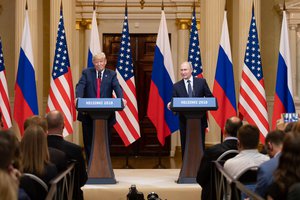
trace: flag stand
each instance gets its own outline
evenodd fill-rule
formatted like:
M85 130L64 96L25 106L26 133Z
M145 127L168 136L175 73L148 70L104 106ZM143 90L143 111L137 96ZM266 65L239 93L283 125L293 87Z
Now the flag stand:
M126 154L125 165L121 168L124 169L134 169L134 167L132 167L129 163L129 152L127 147L126 150Z
M158 164L157 164L152 168L155 169L166 169L166 166L163 165L161 160L161 156L162 148L161 146L160 149L158 153Z

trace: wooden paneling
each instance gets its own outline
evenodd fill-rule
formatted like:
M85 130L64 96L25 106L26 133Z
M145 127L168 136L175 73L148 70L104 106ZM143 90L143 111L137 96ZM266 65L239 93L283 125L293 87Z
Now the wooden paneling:
M157 138L157 134L155 128L147 116L147 111L148 99L150 88L151 77L155 46L156 44L156 34L131 34L131 47L133 60L137 94L137 98L139 114L139 121L141 133L141 138L131 145L126 148L118 134L114 130L112 134L112 143L110 149L111 154L117 156L122 156L127 154L138 156L157 156L161 150L161 155L169 155L170 149L170 137L166 138L165 146L162 149ZM108 59L107 67L115 70L117 62L120 45L121 34L103 34L103 49Z

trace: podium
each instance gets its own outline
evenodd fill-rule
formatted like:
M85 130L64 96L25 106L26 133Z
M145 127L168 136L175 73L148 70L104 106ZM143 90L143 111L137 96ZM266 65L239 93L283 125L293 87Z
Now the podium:
M108 138L108 125L107 121L114 112L119 110L123 110L124 106L121 98L79 98L76 106L78 111L83 112L87 112L91 117L94 121L93 133L93 137L90 158L88 166L88 179L87 184L115 184L116 182L114 173L112 167L109 149Z
M172 99L170 107L172 111L180 113L182 115L184 115L187 121L186 126L186 137L185 152L183 157L183 161L181 169L177 183L181 184L186 183L196 183L196 179L197 173L203 154L202 140L201 131L201 118L205 115L207 110L215 110L218 108L216 98L212 97L204 98L174 98Z

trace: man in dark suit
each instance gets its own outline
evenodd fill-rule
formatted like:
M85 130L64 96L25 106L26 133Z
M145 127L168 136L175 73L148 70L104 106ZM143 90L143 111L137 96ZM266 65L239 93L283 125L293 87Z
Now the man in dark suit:
M235 116L228 119L227 119L224 130L224 140L221 144L217 144L205 150L204 155L201 161L201 163L199 167L196 180L201 185L202 189L202 198L200 199L215 199L215 195L214 197L210 192L210 186L214 186L214 184L212 184L213 178L211 177L212 165L212 161L217 160L218 157L226 151L229 150L233 150L231 149L237 150L237 134L238 130L242 125L242 121L237 117Z
M94 68L87 68L83 70L81 77L79 81L76 86L76 98L112 98L113 90L118 98L123 98L123 94L122 89L118 81L116 72L112 70L106 68L106 64L107 62L105 54L102 52L93 56L93 60ZM86 154L87 161L89 160L93 135L93 121L88 114L83 112L78 112L78 119L82 124L83 136L84 146ZM108 127L109 131L115 123L115 114L108 121ZM124 104L126 104L125 100L123 99ZM110 139L110 135L108 135L109 141Z
M173 85L173 97L213 97L213 96L209 88L205 79L201 78L197 78L192 76L193 69L192 65L188 62L183 62L180 68L180 72L182 79ZM186 118L181 114L179 114L180 137L181 141L182 157L183 159L185 149L186 135ZM207 120L205 115L204 114L201 120L202 147L204 150L205 138L205 130L207 127Z
M76 160L75 171L74 195L73 198L76 199L83 199L83 194L80 188L86 183L87 179L87 174L84 160L81 147L73 143L64 140L63 136L64 122L64 118L62 114L58 111L56 110L54 111L50 111L46 116L46 117L48 124L48 146L54 148L58 149L64 152L65 152L68 162Z

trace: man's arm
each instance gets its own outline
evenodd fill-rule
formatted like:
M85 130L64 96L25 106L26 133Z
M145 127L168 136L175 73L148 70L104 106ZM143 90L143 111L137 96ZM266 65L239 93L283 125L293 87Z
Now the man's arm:
M213 97L213 95L207 83L206 79L204 79L204 91L205 97Z
M123 98L123 91L121 87L117 78L116 72L113 71L112 81L112 85L113 89L116 94L117 97L119 98Z
M79 81L76 85L76 98L84 97L84 92L87 82L87 75L85 71L85 69L82 73L81 77Z

